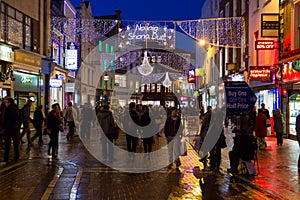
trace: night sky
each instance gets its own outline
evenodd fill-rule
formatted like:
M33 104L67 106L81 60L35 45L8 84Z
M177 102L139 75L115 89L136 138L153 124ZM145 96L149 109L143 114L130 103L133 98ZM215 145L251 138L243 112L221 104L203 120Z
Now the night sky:
M122 12L121 16L123 20L179 20L198 19L200 18L202 3L203 5L204 0L180 0L178 1L172 0L118 0L90 0L91 4L92 12L94 16L109 15L115 14L115 10L121 10ZM82 0L70 0L76 8L77 8Z

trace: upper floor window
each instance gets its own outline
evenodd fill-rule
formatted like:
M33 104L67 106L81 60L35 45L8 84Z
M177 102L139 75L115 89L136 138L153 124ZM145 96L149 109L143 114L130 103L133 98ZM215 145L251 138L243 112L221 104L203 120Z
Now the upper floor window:
M121 75L116 74L115 77L115 83L117 83L119 87L126 87L126 80L127 82L126 77L127 76Z
M33 50L32 47L32 18L29 17L4 3L1 3L0 21L1 25L0 38L2 41L7 42L28 50Z

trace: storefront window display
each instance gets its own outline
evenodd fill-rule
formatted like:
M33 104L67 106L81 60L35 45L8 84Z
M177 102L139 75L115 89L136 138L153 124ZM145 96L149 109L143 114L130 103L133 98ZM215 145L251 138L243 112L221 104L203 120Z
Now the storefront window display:
M289 97L289 107L290 111L289 120L289 133L292 135L296 135L295 126L296 122L296 118L299 113L300 115L300 94L294 94Z

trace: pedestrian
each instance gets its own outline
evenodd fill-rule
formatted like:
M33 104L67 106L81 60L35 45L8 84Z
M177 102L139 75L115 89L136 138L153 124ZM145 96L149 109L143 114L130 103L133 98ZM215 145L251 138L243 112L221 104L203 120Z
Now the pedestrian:
M57 158L58 146L58 140L59 130L60 132L63 128L63 118L61 112L60 107L58 103L56 103L52 105L52 109L50 113L48 114L47 123L47 133L49 134L50 140L49 144L48 153L49 156L52 155L52 158Z
M153 131L154 127L149 127L148 131L145 129L142 130L142 135L144 151L144 157L149 159L150 157L150 152L152 152L153 135L150 136L151 131ZM141 126L144 127L149 125L150 124L151 126L151 120L150 116L149 109L146 105L143 105L141 115Z
M112 113L109 109L110 109L109 105L103 105L103 110L99 111L97 115L97 118L100 125L103 133L101 138L102 148L102 155L104 160L112 161L114 160L113 156L114 152L113 145L113 141L115 128L115 124L114 119Z
M283 135L284 123L284 119L280 109L276 109L274 113L274 117L273 115L274 121L274 130L276 133L277 141L277 145L278 145L282 146L283 142Z
M296 118L296 122L295 129L296 127L297 140L300 148L300 113L299 113Z
M181 129L179 128L182 128L181 122L181 118L178 114L178 110L176 107L172 107L171 110L171 114L166 120L164 128L164 133L167 139L168 147L169 159L169 163L168 168L171 169L174 161L176 165L176 169L179 170L179 167L181 164L179 157L180 156L181 140L180 135L181 137Z
M36 133L35 134L31 139L32 144L36 138L39 137L39 144L42 145L43 143L42 134L43 136L42 127L45 120L45 118L42 110L44 106L40 105L36 108L36 111L34 113L33 123L36 130Z
M92 108L88 103L85 103L80 113L81 113L81 117L80 130L81 138L85 141L90 141L90 137L92 122L94 122L96 117L95 116L94 110Z
M140 123L139 116L137 112L136 111L136 104L133 102L132 101L129 105L129 112L126 108L124 115L123 128L126 134L127 151L129 152L129 157L134 159L135 155L131 153L136 153L136 149L138 141L137 128L137 127Z
M267 118L265 114L264 114L262 109L258 109L258 115L256 116L255 129L255 136L257 137L258 141L259 148L263 147L267 147L267 142L266 144L265 138L267 135L267 128L266 124Z
M257 142L253 134L250 134L250 132L251 131L242 129L233 139L234 139L234 144L232 149L229 153L230 167L227 172L233 173L237 173L238 171L238 167L240 160L246 161L250 161L254 159L255 159L255 155L257 148Z
M200 137L200 141L203 142L205 138L209 128L212 114L212 106L207 106L207 111L203 116L202 125L201 123ZM199 160L203 163L204 169L207 169L207 155L205 156L201 159ZM201 148L201 145L198 147ZM200 150L199 148L198 150Z
M262 103L261 106L261 110L264 115L265 113L266 118L270 120L270 115L269 110L265 108L265 103Z
M77 114L76 109L75 111L75 107L74 109L73 106L72 102L69 102L68 105L67 109L66 109L64 117L66 120L68 124L68 127L69 129L66 137L68 141L71 140L74 135L75 131L75 121Z
M249 117L249 121L250 133L252 133L253 135L255 128L255 124L257 112L256 111L256 106L254 106L252 110L251 112L250 110Z
M30 117L31 107L31 106L33 103L34 102L30 99L26 102L28 103L24 105L21 110L22 112L22 120L23 128L21 136L21 143L25 143L22 139L26 133L26 135L28 144L28 147L32 146L30 134L31 134L29 124L32 120Z
M9 160L9 155L11 143L11 139L13 141L14 151L14 157L15 161L19 161L19 155L20 125L19 121L20 119L20 114L18 110L17 106L14 102L14 99L10 98L8 98L4 100L6 108L5 107L4 120L4 136L5 144L4 161L6 164Z

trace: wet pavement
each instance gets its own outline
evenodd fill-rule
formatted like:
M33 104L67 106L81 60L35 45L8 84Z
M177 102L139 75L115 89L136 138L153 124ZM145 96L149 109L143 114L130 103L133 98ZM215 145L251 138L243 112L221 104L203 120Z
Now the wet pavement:
M66 141L65 133L60 135L58 159L53 159L47 155L47 148L48 136L44 136L45 144L41 146L36 143L29 150L26 145L21 145L21 159L17 162L12 162L0 167L0 199L124 199L246 199L300 199L300 178L297 163L299 152L299 147L296 141L285 139L283 146L277 146L275 137L267 137L267 148L258 150L258 156L260 173L256 176L237 175L233 176L226 171L229 166L228 153L232 147L232 133L226 128L227 143L228 147L222 150L222 161L220 173L207 171L201 172L194 166L203 167L195 151L188 144L188 155L180 157L182 164L180 168L180 172L176 171L175 166L170 171L166 167L152 172L144 173L128 173L115 170L96 160L85 148L79 137L75 137L71 142ZM154 150L165 145L165 137L155 137ZM121 134L117 145L125 148L125 138ZM0 156L3 156L3 146L0 146ZM13 152L11 148L11 158L13 158ZM142 151L141 146L137 150Z

